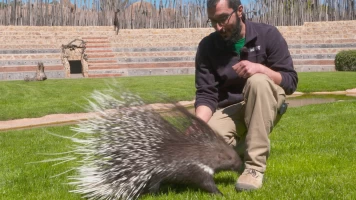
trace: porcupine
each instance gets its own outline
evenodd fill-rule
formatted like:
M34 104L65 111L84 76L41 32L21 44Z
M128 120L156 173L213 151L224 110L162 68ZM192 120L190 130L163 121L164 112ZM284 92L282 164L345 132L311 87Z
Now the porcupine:
M184 107L175 103L173 107L174 113L178 113L184 118L176 118L175 123L170 122L159 113L146 104L137 96L131 93L122 93L120 100L102 92L94 92L92 97L96 100L90 102L91 108L101 113L94 118L82 122L72 129L78 134L84 132L84 139L74 139L76 144L75 151L78 155L84 155L78 170L78 175L69 177L77 188L71 192L79 193L89 199L136 199L146 193L158 193L161 183L182 183L192 184L205 191L215 194L222 194L215 184L213 175L217 172L228 170L237 172L242 163L235 150L231 147L219 136L213 132L206 123L197 118ZM176 128L180 126L185 128Z

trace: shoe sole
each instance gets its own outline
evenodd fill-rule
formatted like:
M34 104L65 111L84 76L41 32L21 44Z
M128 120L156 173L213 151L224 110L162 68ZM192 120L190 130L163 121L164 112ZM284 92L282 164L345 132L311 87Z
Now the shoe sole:
M235 189L238 191L250 191L259 189L260 188L251 185L245 184L236 184Z

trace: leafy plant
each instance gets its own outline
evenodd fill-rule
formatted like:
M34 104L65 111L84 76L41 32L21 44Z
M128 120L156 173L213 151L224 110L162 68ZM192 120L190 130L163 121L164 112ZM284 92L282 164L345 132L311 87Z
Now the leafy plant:
M335 60L335 66L337 71L356 71L356 50L344 50L346 51L341 51L336 55Z

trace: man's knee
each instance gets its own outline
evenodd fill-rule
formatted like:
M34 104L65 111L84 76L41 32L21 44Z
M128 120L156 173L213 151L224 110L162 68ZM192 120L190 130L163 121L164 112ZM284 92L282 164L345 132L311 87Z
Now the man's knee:
M245 90L247 89L255 91L259 91L263 92L269 89L269 90L273 89L270 87L273 85L273 81L266 75L265 74L261 74L257 73L259 74L254 74L254 75L248 78L246 83Z

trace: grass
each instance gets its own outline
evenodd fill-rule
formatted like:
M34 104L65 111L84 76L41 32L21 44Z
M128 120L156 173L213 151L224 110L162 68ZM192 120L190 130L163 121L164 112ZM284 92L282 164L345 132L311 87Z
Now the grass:
M83 105L87 104L87 99L93 90L103 90L108 88L107 84L116 81L117 85L136 93L140 95L147 103L160 102L167 102L156 94L163 93L170 101L190 100L194 100L194 76L190 75L183 75L181 76L162 76L140 77L123 77L112 79L50 79L43 82L33 82L15 81L1 82L0 87L0 120L7 120L24 118L40 117L49 114L66 113L85 112ZM335 91L356 88L356 72L308 72L306 73L299 73L299 80L298 91L303 92L326 91Z
M69 146L68 141L60 139L45 132L45 131L49 131L66 135L70 134L69 127L52 127L45 130L41 129L19 130L17 131L3 132L0 135L0 199L6 200L15 199L64 199L68 200L75 199L79 199L79 195L74 195L68 192L72 188L66 184L67 180L65 176L61 176L54 178L50 178L50 177L67 170L72 166L74 166L73 163L68 163L56 166L52 166L53 163L29 164L31 162L43 160L49 158L49 156L39 155L39 153L47 153L62 152L68 150Z
M5 120L23 118L41 117L48 114L67 113L84 112L85 110L82 106L88 104L85 98L89 98L90 93L96 90L103 90L108 89L108 85L116 81L116 86L124 88L138 94L148 103L163 101L157 94L162 93L169 99L174 101L187 100L192 100L194 93L194 76L161 76L159 77L127 77L112 79L108 78L104 79L50 79L43 82L31 82L17 81L1 82L0 87L0 120Z
M220 190L226 195L222 198L209 195L202 191L184 186L165 186L158 196L146 196L142 199L356 199L356 172L353 167L356 160L356 132L355 115L356 101L349 98L340 98L345 100L332 103L290 108L274 130L271 136L272 153L268 163L264 186L260 191L238 193L234 192L234 185L237 175L229 172L217 174L215 180ZM30 162L43 160L50 157L37 154L68 151L71 142L51 135L47 132L52 132L62 135L73 135L68 126L56 126L54 127L38 128L0 132L0 199L8 200L15 199L80 199L80 196L69 192L74 187L66 184L68 181L66 176L51 177L67 170L75 166L74 161L54 166L50 163L25 164ZM32 117L38 117L55 113L62 113L85 112L82 106L88 103L84 97L88 97L93 90L105 90L112 79L58 79L41 82L34 82L12 81L0 83L0 120L5 120ZM194 96L194 76L161 76L157 77L125 77L113 79L121 86L139 94L148 104L165 100L156 94L160 92L164 93L168 99L173 101L186 100L192 100ZM299 80L298 91L306 93L320 91L336 91L356 88L356 72L328 72L318 73L299 73ZM72 175L73 171L66 175Z
M224 193L225 197L214 197L202 191L184 186L166 186L158 196L143 196L146 200L159 199L267 199L356 199L356 172L354 168L356 161L356 129L355 118L356 100L350 100L337 102L293 108L289 108L271 135L272 152L268 164L268 169L265 176L265 183L262 189L257 191L238 193L234 191L234 185L237 175L229 172L217 174L215 179L219 189ZM65 184L67 180L65 175L54 178L49 177L60 173L74 166L74 162L53 166L49 163L29 164L24 163L50 158L48 156L38 155L36 153L49 153L67 151L70 144L69 140L56 137L47 133L48 131L64 135L69 135L73 134L68 126L58 126L25 130L9 131L0 133L0 199L8 200L17 199L49 199L53 200L60 199L81 199L78 195L68 192L72 187Z
M297 91L303 92L306 93L314 92L329 91L344 91L348 89L356 88L356 72L343 72L340 71L336 72L310 72L298 73L299 81Z

